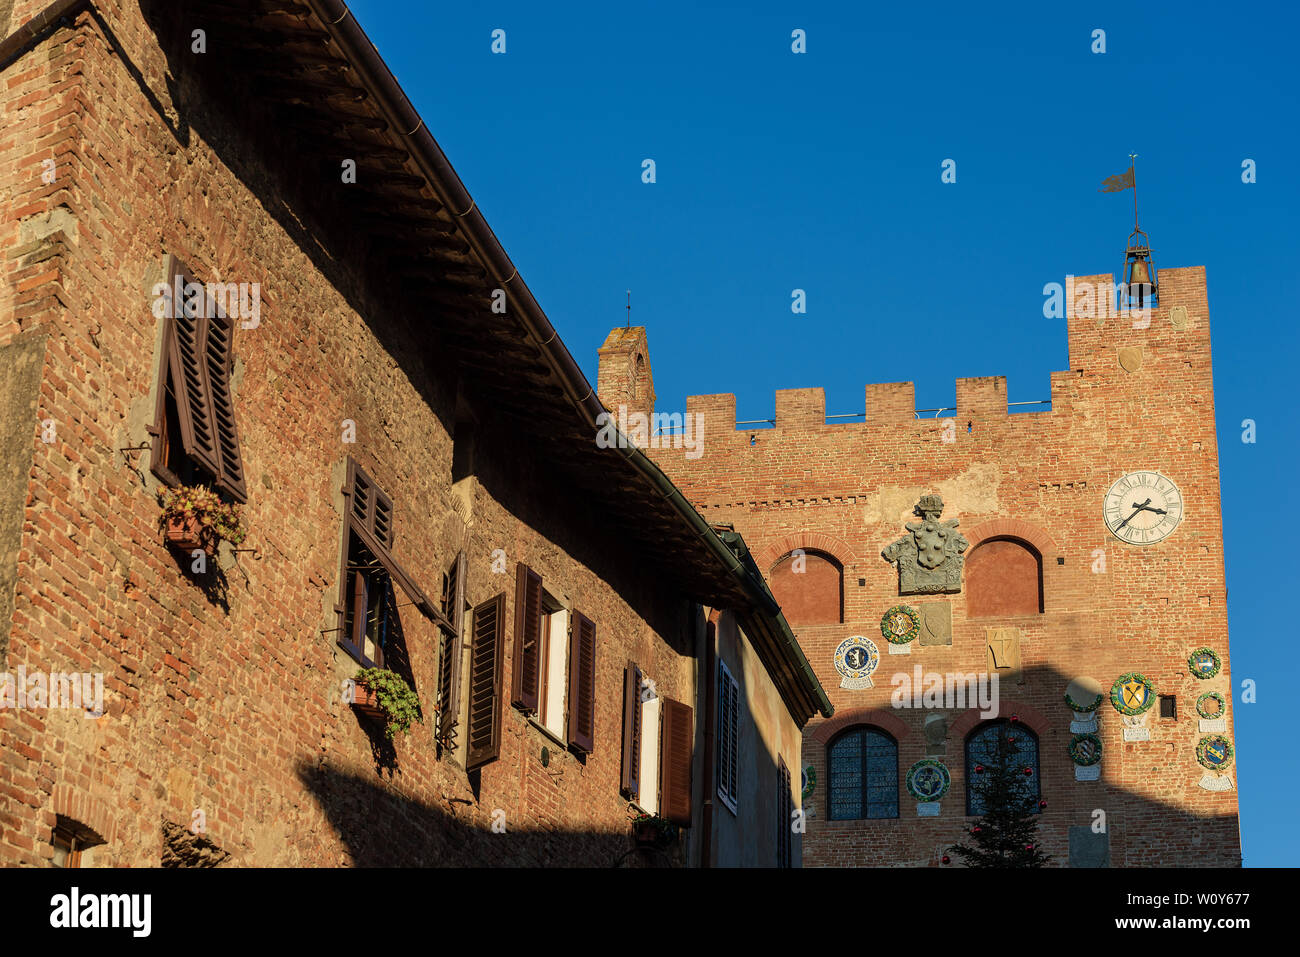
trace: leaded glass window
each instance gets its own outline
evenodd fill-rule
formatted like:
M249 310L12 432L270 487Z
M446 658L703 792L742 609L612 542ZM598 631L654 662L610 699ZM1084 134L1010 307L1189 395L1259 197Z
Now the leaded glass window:
M895 818L899 817L897 745L893 738L873 726L849 729L833 740L828 749L827 757L829 782L828 817L832 820Z
M1021 722L1013 723L1003 718L981 724L966 739L966 769L967 815L980 816L987 812L986 803L971 785L976 779L976 766L983 766L985 775L998 766L1000 753L1009 754L1012 767L1018 771L1026 767L1031 768L1031 774L1026 776L1028 792L1036 798L1040 797L1039 743L1036 735Z

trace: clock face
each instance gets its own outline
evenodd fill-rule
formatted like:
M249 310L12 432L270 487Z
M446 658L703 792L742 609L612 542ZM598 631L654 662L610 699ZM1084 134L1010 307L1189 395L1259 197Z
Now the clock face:
M1137 471L1124 476L1114 483L1105 497L1103 509L1105 523L1112 533L1127 543L1140 546L1154 544L1168 537L1182 522L1184 515L1182 496L1178 488L1170 479L1159 473L1151 471Z

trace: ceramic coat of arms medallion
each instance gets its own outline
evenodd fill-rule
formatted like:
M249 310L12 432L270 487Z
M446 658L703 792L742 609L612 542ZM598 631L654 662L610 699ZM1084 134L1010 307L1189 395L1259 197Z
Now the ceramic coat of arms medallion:
M948 792L950 785L950 775L945 765L937 760L925 759L915 763L908 771L906 777L906 786L910 794L919 802L931 802L938 801Z
M1191 674L1198 679L1208 679L1217 675L1221 667L1220 657L1210 648L1200 648L1193 652L1189 657L1188 661Z
M1211 735L1201 739L1197 747L1197 760L1203 766L1211 770L1217 771L1226 768L1233 758L1233 749L1231 744L1225 736L1219 735Z
M1156 698L1153 686L1143 675L1134 672L1123 675L1116 680L1111 690L1111 701L1116 710L1127 716L1135 716L1143 714L1151 707Z
M834 666L842 677L840 687L849 689L858 690L874 687L870 676L879 665L880 656L879 649L873 641L862 636L853 636L840 643L834 654Z
M912 511L922 520L905 524L909 534L890 544L881 553L885 560L898 565L900 595L961 592L962 554L970 544L957 530L958 520L940 521L944 505L939 495L924 495Z

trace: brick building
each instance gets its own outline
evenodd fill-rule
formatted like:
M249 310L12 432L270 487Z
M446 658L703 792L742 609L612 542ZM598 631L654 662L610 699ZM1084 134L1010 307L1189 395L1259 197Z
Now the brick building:
M734 394L691 396L686 421L704 435L691 455L660 442L647 449L709 521L742 531L835 707L834 718L814 720L804 730L808 822L804 865L936 864L973 822L967 784L999 737L1021 735L1033 784L1045 801L1038 832L1056 864L1076 866L1239 865L1240 846L1231 752L1231 693L1223 546L1205 270L1194 267L1160 270L1158 304L1148 317L1099 318L1103 276L1079 277L1067 292L1069 370L1052 373L1050 407L1010 415L1003 377L958 379L955 409L916 412L912 382L867 385L861 420L828 422L821 388L777 390L774 421L737 429ZM601 347L599 380L607 407L652 414L654 390L644 330L621 330ZM946 695L959 675L998 675L997 713L956 699L902 694L938 675ZM908 789L909 770L935 789ZM661 418L650 427L671 432L676 423Z
M739 535L712 529L636 446L596 442L601 405L397 83L339 0L262 3L14 0L0 4L0 463L0 863L109 865L608 864L627 861L629 812L641 807L688 829L659 859L688 864L799 864L797 783L802 725L832 708ZM162 543L158 493L178 484L200 484L241 505L248 537L214 551ZM363 664L399 674L416 693L421 719L390 742L349 683ZM718 773L747 795L721 816L708 785ZM85 692L75 707L54 706L55 676Z

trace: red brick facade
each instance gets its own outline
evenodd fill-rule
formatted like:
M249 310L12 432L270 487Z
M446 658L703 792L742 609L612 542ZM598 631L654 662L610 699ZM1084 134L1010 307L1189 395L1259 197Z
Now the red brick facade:
M944 848L966 836L964 737L975 724L955 710L890 709L891 677L896 674L984 672L1001 663L1001 698L1041 717L1041 788L1048 805L1039 827L1046 850L1062 865L1071 860L1070 828L1088 830L1104 811L1110 865L1238 865L1237 792L1205 790L1195 748L1201 737L1195 702L1215 690L1231 701L1223 546L1205 270L1194 267L1160 270L1160 302L1147 327L1130 316L1100 320L1069 313L1069 370L1052 373L1051 411L1009 414L1003 378L958 379L955 411L917 418L911 382L868 385L864 421L828 425L822 389L777 390L774 428L736 430L734 395L691 396L687 410L704 414L704 455L691 461L675 449L650 452L710 522L735 524L768 574L793 548L824 550L844 566L844 624L794 624L800 642L837 709L833 720L805 728L804 764L816 773L816 791L804 803L816 809L805 839L805 865L937 864ZM900 810L898 819L829 821L826 808L828 730L858 723L881 726L898 740ZM1176 695L1177 718L1161 718L1158 706L1146 713L1147 741L1125 740L1123 717L1107 700L1100 709L1101 781L1077 781L1067 748L1072 736L1063 694L1073 677L1091 676L1108 692L1117 676L1141 671L1162 695ZM903 534L920 496L942 495L944 520L957 519L969 544L961 593L899 596L898 574L880 551ZM1120 542L1103 522L1103 498L1113 482L1134 470L1158 471L1180 487L1186 510L1181 525L1160 543L1143 546ZM951 645L912 641L909 657L892 655L880 632L881 614L899 604L951 606ZM909 765L930 755L946 762L953 780L938 817L920 818L901 781ZM874 638L881 652L872 690L842 689L832 659L839 642L854 634ZM1223 670L1209 681L1190 676L1187 655L1203 645L1219 653ZM1026 608L1033 556L1041 561L1043 613ZM1000 663L987 645L991 628L1018 628L1019 648L999 644ZM984 605L968 607L971 569L980 576ZM1075 279L1076 302L1085 283L1111 281L1110 275Z
M308 147L273 149L242 113L213 105L184 48L133 2L107 1L44 36L4 69L0 102L0 346L10 371L36 363L30 395L2 394L20 433L6 448L0 580L5 589L0 671L103 673L105 714L95 719L75 710L0 708L0 865L48 862L57 816L72 818L104 839L96 864L154 866L184 851L163 846L169 834L192 833L238 865L459 864L610 865L627 850L629 803L620 792L625 666L635 660L661 696L695 708L704 623L699 604L627 545L628 518L604 514L557 469L554 444L521 430L449 359L427 327L425 302L395 301L345 228L311 222L310 191L291 175ZM393 556L434 602L459 551L467 555L467 606L505 594L501 756L467 775L463 732L450 752L435 747L440 645L437 622L409 603L399 610L406 655L425 720L389 745L353 713L341 691L358 666L336 642L349 456L393 499ZM207 573L198 576L159 540L156 476L149 470L164 323L151 306L167 255L179 257L199 280L260 284L261 320L235 329L232 394L247 492L245 552L223 549ZM521 562L538 574L552 598L596 623L594 749L584 757L550 736L507 700L514 675L515 573ZM303 13L262 24L321 29ZM211 32L208 56L234 55ZM16 24L34 12L21 2Z

